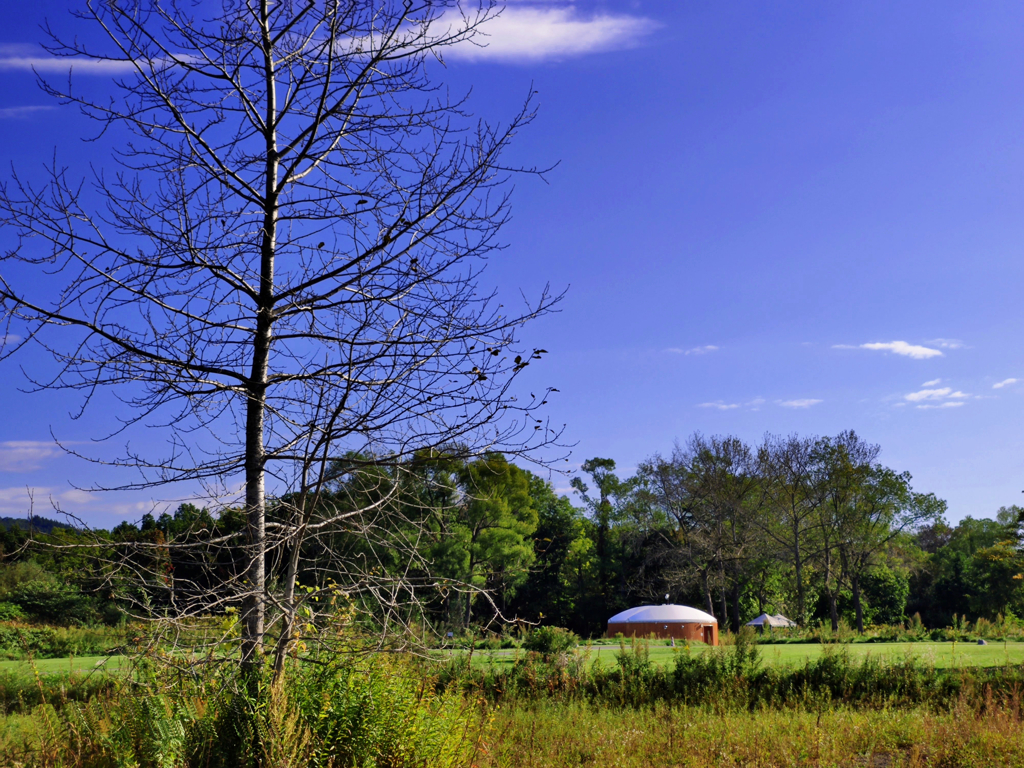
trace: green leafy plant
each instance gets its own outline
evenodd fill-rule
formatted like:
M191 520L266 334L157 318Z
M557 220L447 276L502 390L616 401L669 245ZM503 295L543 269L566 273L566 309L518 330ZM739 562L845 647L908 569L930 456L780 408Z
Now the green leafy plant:
M538 653L547 658L573 649L579 645L579 638L575 633L559 627L547 626L534 627L525 639L522 647L526 650Z

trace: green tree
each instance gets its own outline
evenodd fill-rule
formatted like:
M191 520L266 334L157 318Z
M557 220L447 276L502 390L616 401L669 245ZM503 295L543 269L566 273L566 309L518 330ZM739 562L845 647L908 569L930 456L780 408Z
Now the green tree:
M905 569L891 567L886 564L880 564L859 578L862 600L862 614L870 623L893 625L901 624L906 618L906 607L910 590L909 575Z
M448 553L452 563L461 569L460 578L465 584L476 589L465 593L465 625L471 624L475 599L486 589L494 590L503 603L525 581L535 556L530 536L538 526L538 513L531 495L529 473L506 460L504 456L493 453L464 465L458 472L459 483L464 497L455 514Z
M550 483L532 474L530 480L530 493L538 513L538 526L532 538L535 561L528 578L516 592L511 610L519 617L565 627L582 634L589 634L597 629L592 617L602 612L597 600L597 564L595 543L589 529L593 526L565 495L558 497Z
M992 618L1000 614L1012 613L1018 615L1024 614L1024 553L1021 549L1019 535L1019 523L1022 511L1018 507L1003 508L997 512L995 526L977 523L990 523L994 521L971 521L972 534L971 545L986 544L990 534L1002 534L992 545L978 547L973 553L969 563L967 579L970 585L970 604L974 615ZM977 528L981 529L988 535L976 535Z
M816 440L792 435L785 438L768 435L758 450L759 471L766 512L760 519L763 532L777 546L779 554L792 565L792 582L796 600L796 620L804 624L809 618L812 599L808 567L812 551L811 539L819 522L818 517L822 496L818 481L815 450Z
M624 593L624 575L619 567L618 549L612 535L612 528L616 520L616 500L626 492L626 487L614 472L616 464L613 459L596 457L586 460L580 470L589 475L597 491L597 495L591 495L590 488L582 478L574 477L571 481L572 487L577 491L594 525L595 543L595 555L597 563L597 588L599 597L607 605L614 605L614 592ZM616 582L620 583L620 589L616 590Z

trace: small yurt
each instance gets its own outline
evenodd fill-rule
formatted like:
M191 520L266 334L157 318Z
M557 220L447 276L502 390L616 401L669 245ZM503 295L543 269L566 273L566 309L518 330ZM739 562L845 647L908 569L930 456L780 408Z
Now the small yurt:
M766 627L770 630L771 628L776 627L792 628L797 626L796 623L781 615L773 615L764 613L751 621L747 622L745 626L751 626L756 628L759 632L763 632Z
M608 620L607 637L613 637L620 633L625 636L635 636L646 637L652 635L661 638L670 638L704 642L710 645L718 646L718 623L714 616L694 608L687 606L669 604L642 606L629 609L613 616Z

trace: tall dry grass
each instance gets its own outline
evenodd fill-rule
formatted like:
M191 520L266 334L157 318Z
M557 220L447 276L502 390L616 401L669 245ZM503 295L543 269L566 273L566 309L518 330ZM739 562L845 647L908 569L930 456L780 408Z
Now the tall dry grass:
M820 768L839 766L977 768L992 766L1024 766L1024 729L1021 722L1020 694L1001 701L959 699L948 711L937 712L921 708L888 708L865 710L846 707L816 711L801 709L762 709L754 711L718 711L713 707L675 707L663 704L644 709L619 710L582 703L561 704L547 701L528 706L521 704L495 710L488 734L481 742L475 768L546 768L550 766L592 766L603 768L644 768L730 766L765 768L801 766Z

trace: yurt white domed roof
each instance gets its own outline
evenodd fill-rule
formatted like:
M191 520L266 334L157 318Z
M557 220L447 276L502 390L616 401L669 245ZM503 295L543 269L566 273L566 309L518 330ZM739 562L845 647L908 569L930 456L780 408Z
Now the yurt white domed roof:
M687 606L670 604L663 605L640 606L626 610L615 615L608 620L608 624L627 623L654 623L659 622L717 624L715 617L703 611Z

